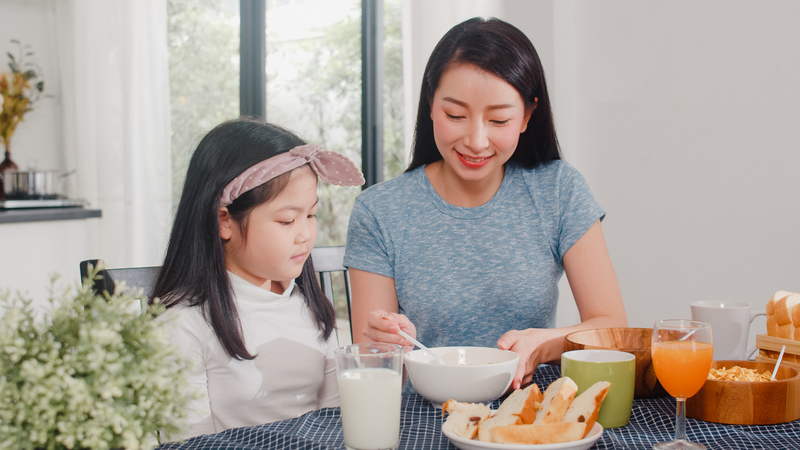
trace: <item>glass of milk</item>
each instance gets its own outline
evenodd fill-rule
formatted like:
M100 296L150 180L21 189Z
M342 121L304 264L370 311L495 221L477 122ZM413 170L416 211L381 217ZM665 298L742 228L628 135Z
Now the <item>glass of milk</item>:
M336 364L345 447L350 450L371 450L396 449L399 444L402 360L403 349L400 345L381 343L363 343L344 346L336 350Z

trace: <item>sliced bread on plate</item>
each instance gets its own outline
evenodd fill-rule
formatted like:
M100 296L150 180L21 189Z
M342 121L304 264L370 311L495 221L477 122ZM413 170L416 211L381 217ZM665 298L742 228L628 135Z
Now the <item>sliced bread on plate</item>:
M581 394L575 398L563 418L563 422L581 423L585 424L585 429L582 438L586 436L592 428L597 419L602 402L606 396L610 387L610 382L602 381L594 384Z
M576 441L582 439L584 435L585 424L573 422L559 422L557 423L533 424L502 426L498 426L491 429L491 435L494 443L515 444L551 444Z
M481 422L478 431L478 437L480 441L491 442L491 437L490 430L496 426L530 424L535 420L538 408L540 408L543 397L537 385L534 383L523 389L516 390L505 399L493 416Z
M537 425L542 424L557 423L561 422L575 396L578 388L574 381L568 377L561 377L549 385L545 392L543 401L541 403L541 410L537 414L533 424Z
M451 399L443 404L443 409L442 413L443 417L446 411L449 413L446 423L452 432L458 436L468 439L473 439L478 432L478 428L481 422L489 417L491 410L487 405L476 403L462 403Z

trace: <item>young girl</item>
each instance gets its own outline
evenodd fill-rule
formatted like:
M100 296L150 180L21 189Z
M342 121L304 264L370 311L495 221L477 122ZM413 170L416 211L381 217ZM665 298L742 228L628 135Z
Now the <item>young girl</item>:
M204 395L190 414L188 433L174 438L183 438L296 417L312 410L339 405L333 353L336 347L334 309L319 287L310 254L316 240L317 176L330 183L351 186L363 184L364 179L354 164L343 156L306 143L290 131L257 120L241 119L221 124L208 133L199 144L191 160L165 258L152 296L163 299L169 310L159 318L169 329L173 341L195 366L189 379Z
M453 27L434 48L423 74L412 159L405 174L362 192L351 213L344 264L350 267L354 340L406 344L397 332L400 328L429 346L475 345L505 348L520 354L520 363L511 386L518 388L530 380L539 362L560 361L564 335L574 330L627 326L627 320L619 288L599 223L605 214L579 172L561 159L542 65L530 40L515 27L501 20L473 18ZM581 318L581 324L555 329L559 278L566 272Z

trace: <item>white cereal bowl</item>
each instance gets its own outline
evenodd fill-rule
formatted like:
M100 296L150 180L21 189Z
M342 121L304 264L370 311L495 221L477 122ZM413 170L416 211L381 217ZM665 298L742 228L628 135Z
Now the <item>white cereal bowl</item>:
M423 350L412 351L404 354L404 363L414 389L437 408L442 408L443 403L450 399L461 402L486 403L496 400L509 388L519 362L519 355L513 352L496 348L474 347L439 347L430 349L439 355L445 362L444 366L435 361L436 360Z

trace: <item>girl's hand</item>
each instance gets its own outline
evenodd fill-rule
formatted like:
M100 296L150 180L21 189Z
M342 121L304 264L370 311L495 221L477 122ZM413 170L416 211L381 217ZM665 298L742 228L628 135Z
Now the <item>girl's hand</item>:
M532 328L520 331L512 330L504 334L498 341L498 347L504 350L510 350L518 354L520 358L518 367L511 384L511 389L520 389L522 385L532 382L533 374L540 363L549 361L548 355L552 353L551 347L560 347L563 351L563 337L553 339L550 335L553 330L537 329Z
M381 342L402 345L405 351L413 350L414 345L398 334L399 329L416 338L416 329L406 316L396 313L389 313L383 310L375 310L368 313L367 323L363 329L364 336L375 342Z

